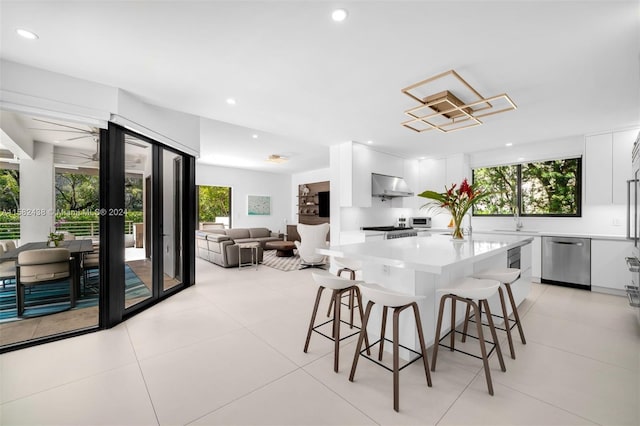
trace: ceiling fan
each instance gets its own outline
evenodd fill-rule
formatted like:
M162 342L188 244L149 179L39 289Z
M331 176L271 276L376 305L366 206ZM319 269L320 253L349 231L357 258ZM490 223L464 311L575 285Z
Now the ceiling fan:
M60 142L64 142L78 140L86 138L91 138L95 141L99 140L100 129L95 127L82 128L56 122L33 118L34 121L48 124L53 126L57 126L62 128L30 128L30 130L49 132L60 132L74 134L78 134L78 136L71 137L60 141ZM125 134L125 143L142 148L146 148L150 145L139 142L137 142L135 137Z

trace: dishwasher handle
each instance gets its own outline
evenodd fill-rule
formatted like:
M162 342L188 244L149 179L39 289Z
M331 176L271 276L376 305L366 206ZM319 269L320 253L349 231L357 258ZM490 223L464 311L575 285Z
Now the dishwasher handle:
M555 244L570 245L583 246L583 243L581 242L575 242L557 241L551 241L551 243Z

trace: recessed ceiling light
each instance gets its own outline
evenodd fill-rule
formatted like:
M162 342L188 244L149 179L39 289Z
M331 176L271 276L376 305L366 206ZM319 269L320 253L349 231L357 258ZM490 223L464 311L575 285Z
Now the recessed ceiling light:
M258 135L257 134L253 134L252 137L252 138L257 139L258 137Z
M368 144L373 144L373 141L372 140L368 140L367 143Z
M347 18L348 14L346 10L344 9L336 9L332 12L331 16L334 22L341 22L345 20Z
M425 157L419 157L419 160L425 160Z
M234 105L236 104L236 100L233 98L227 98L226 101L226 103L230 105Z
M19 28L17 30L16 28L16 33L22 37L31 40L35 40L39 38L37 34L31 31L25 29Z
M514 144L512 143L506 143L505 145L506 147L510 147Z

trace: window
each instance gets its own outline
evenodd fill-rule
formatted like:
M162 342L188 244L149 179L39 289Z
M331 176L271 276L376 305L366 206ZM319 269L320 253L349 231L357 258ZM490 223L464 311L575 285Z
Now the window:
M231 225L231 188L218 186L204 186L202 185L198 187L198 223L206 222L223 223L228 229Z
M573 158L539 162L534 162L515 165L501 166L473 169L473 183L478 182L484 189L490 191L492 195L475 205L473 214L477 216L489 216L512 215L516 213L523 216L560 216L577 217L581 216L581 158Z

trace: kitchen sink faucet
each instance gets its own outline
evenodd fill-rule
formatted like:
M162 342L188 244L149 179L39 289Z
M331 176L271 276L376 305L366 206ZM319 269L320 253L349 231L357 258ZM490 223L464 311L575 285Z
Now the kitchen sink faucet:
M517 211L518 210L514 210L514 218L516 229L516 231L520 231L523 227L523 224L521 220Z

